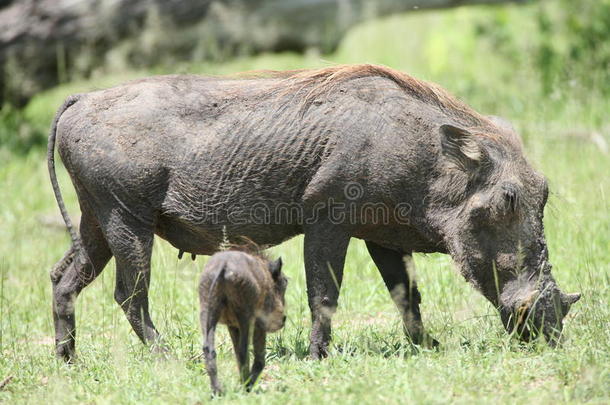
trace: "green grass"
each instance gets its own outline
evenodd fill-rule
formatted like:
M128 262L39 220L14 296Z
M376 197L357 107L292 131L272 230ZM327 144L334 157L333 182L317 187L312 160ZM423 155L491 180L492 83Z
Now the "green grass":
M531 20L532 9L508 7L500 9L465 9L393 17L356 27L334 55L264 55L220 65L177 66L174 70L220 74L252 69L278 69L319 66L332 62L379 62L440 83L482 111L510 117L524 137L528 159L548 177L553 191L546 213L546 233L556 279L565 292L582 291L583 297L566 319L564 345L554 350L539 344L521 346L506 336L494 309L454 271L450 258L442 255L415 256L423 299L422 312L427 329L443 344L440 351L415 351L404 342L397 313L362 242L353 240L348 254L339 309L334 320L334 339L330 358L320 363L306 359L310 320L306 300L301 237L273 249L272 256L282 254L290 280L287 299L289 321L285 329L268 340L268 364L255 394L241 392L228 334L222 329L219 338L219 375L229 393L217 402L279 403L606 403L610 402L610 158L589 134L597 130L607 143L609 100L574 86L559 87L551 97L542 96L534 69L525 57L514 63L493 52L492 44L474 35L475 22L490 18L507 19L515 37L524 43ZM19 155L0 145L0 378L14 376L0 393L0 403L203 403L209 399L209 383L202 364L193 360L200 352L196 283L206 258L178 261L176 249L157 239L153 258L151 304L153 318L172 349L168 360L151 354L138 341L113 297L114 263L76 301L79 363L69 367L54 359L49 270L70 244L65 231L41 224L41 218L59 215L47 177L44 151L37 147ZM22 113L30 131L45 131L55 111L67 94L112 84L151 72L123 72L65 85L37 96ZM65 170L59 170L60 182L71 212L78 213L75 195Z

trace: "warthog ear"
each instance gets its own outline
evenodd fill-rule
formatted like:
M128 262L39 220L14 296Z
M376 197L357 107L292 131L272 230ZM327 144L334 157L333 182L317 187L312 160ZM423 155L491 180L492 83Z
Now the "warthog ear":
M269 270L274 280L277 280L278 278L281 274L282 265L283 265L281 257L276 260L269 263Z
M464 170L471 170L477 167L482 157L482 151L472 134L468 130L444 123L440 128L442 153L446 157L460 168Z

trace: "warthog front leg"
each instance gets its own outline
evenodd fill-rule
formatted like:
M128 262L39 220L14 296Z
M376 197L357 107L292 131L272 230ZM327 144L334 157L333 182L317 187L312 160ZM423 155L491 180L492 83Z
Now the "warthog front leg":
M339 293L342 281L345 256L350 237L337 225L326 223L319 223L308 226L305 232L304 242L305 264L308 300L312 318L312 328L310 338L310 356L314 359L319 359L327 356L328 347L331 337L331 318L337 308Z
M239 328L231 327L229 329L236 358L241 381L247 385L249 381L250 372L249 367L249 338L251 323L251 321L245 317L239 320Z
M266 348L265 349L266 341L266 332L263 325L257 322L255 325L253 336L253 344L254 360L250 374L249 379L246 385L248 392L256 382L261 373L264 368L265 364Z
M426 346L437 346L438 342L426 334L422 323L419 305L421 301L421 297L414 275L409 273L412 260L411 255L382 247L374 243L366 241L368 250L382 277L387 288L401 315L405 332L408 338L415 344L422 344Z
M61 260L56 264L51 272L51 277L53 289L53 314L55 333L56 355L70 363L75 357L75 301L80 292L98 276L112 256L111 252L101 231L92 215L84 211L81 220L80 228L81 247L77 250L74 246L69 249Z

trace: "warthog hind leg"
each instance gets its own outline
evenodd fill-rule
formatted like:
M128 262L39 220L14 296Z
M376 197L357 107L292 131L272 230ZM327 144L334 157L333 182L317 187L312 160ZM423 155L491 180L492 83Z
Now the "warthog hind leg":
M151 223L143 223L140 218L135 218L128 213L114 213L107 223L106 233L110 247L115 257L116 263L116 282L114 298L123 310L134 331L143 343L153 345L155 349L163 349L163 345L159 338L159 335L151 319L149 312L148 292L150 282L152 249L154 236Z
M95 218L85 209L81 218L80 231L81 247L72 246L60 261L56 264L51 272L51 276L53 288L53 315L55 331L56 355L68 362L72 361L75 356L75 301L80 292L98 276L112 256L111 252Z
M201 313L201 321L204 338L203 345L203 352L206 370L210 379L211 387L214 395L222 395L222 389L217 376L217 363L216 361L217 355L215 347L215 333L220 315L220 310L217 308L207 308L210 313L204 312Z

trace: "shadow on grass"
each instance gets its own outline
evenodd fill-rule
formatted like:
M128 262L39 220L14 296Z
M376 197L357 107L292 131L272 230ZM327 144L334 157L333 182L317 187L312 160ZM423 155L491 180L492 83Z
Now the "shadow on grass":
M426 353L433 353L442 350L438 348L430 349L409 342L402 334L394 333L378 333L374 331L363 331L365 332L352 335L347 339L336 338L331 344L329 356L353 357L362 355L379 356L384 358L397 357L408 357ZM289 335L280 333L270 339L268 345L268 359L291 359L301 360L309 358L309 339L308 332L303 328L298 328L296 333Z
M267 357L270 359L284 359L293 358L299 360L306 359L309 355L309 339L308 334L303 327L297 327L296 333L288 335L282 332L277 334L268 336L268 342Z
M373 356L377 356L385 358L390 358L394 357L405 358L416 356L426 353L437 353L443 350L442 346L430 347L415 344L410 341L400 332L393 331L389 333L372 331L367 331L335 345L334 350L338 353L343 356L355 357L360 355Z

